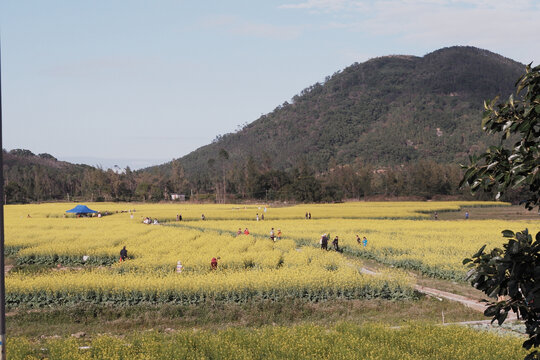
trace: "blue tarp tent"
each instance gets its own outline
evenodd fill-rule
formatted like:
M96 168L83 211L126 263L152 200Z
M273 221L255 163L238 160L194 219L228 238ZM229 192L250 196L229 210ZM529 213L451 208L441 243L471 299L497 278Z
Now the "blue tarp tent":
M66 211L66 213L85 214L93 213L97 213L98 211L93 210L89 209L86 205L78 205L72 209Z

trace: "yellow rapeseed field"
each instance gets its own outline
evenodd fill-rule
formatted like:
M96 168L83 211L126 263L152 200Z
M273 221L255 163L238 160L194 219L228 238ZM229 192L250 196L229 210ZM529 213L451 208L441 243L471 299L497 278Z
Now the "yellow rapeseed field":
M31 305L36 306L68 303L80 301L130 304L139 302L160 303L164 302L197 303L211 299L239 302L262 298L298 297L316 301L337 297L344 298L379 297L400 298L413 296L411 279L397 270L376 277L360 274L361 263L343 254L373 259L407 269L416 269L433 276L458 279L465 273L460 261L475 252L481 245L498 246L503 242L499 232L505 228L538 231L538 224L533 222L483 221L432 221L429 214L435 211L457 211L462 206L488 206L494 203L437 202L351 203L331 205L300 205L289 207L272 207L268 205L220 205L102 203L86 204L91 208L101 212L103 217L81 218L63 215L74 204L6 205L6 252L17 258L17 264L42 264L44 270L36 274L22 271L7 275L7 306ZM320 237L323 233L330 234L330 243L337 234L342 252L318 250ZM119 251L124 245L128 249L130 260L118 263ZM356 242L356 235L368 237L367 247ZM142 224L146 216L159 221L158 225ZM218 258L218 270L210 270L210 259ZM270 241L270 232L273 227L276 238L280 230L282 238ZM176 273L177 261L182 262L182 273ZM307 221L304 213L311 213L312 219ZM180 213L184 221L175 221ZM242 234L247 227L250 235Z

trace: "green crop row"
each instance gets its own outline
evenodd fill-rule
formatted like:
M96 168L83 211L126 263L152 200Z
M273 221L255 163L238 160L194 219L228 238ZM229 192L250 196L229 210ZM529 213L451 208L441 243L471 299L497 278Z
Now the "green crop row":
M65 266L81 266L85 265L100 266L110 266L119 260L117 256L108 256L104 255L98 256L91 256L85 261L82 256L53 254L49 255L39 254L40 255L32 254L22 255L18 254L16 258L16 265L47 265L54 266L59 264Z
M9 291L6 295L6 304L7 308L26 307L36 308L50 306L68 306L82 303L95 304L110 304L122 306L127 306L141 304L170 304L195 305L207 302L244 303L252 301L267 300L277 301L287 298L298 298L313 302L325 301L335 299L373 299L377 298L395 300L416 298L417 294L411 288L396 286L391 288L387 284L377 288L370 285L344 288L302 289L295 289L281 288L264 291L250 290L206 293L202 292L194 293L184 293L173 291L98 291L94 290L80 291L62 291L52 292L43 290L23 293Z

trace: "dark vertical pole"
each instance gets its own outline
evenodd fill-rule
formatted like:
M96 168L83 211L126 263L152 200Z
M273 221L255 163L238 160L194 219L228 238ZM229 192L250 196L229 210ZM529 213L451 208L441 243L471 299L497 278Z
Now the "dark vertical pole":
M5 282L4 241L4 205L2 200L0 207L0 267L1 271L0 282L0 360L6 360L6 348L5 344L6 338L5 315ZM1 74L1 42L0 44L0 199L4 199L4 189L3 166L3 154L2 131L2 97Z

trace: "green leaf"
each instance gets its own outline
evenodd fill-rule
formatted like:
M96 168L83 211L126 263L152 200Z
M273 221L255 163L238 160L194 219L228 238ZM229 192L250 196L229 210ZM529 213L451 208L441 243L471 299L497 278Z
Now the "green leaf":
M484 315L488 317L494 316L497 314L498 314L499 309L497 305L491 305L493 306L489 306L484 312Z
M513 231L509 230L503 230L502 233L503 237L510 238L511 238L515 237L515 233Z
M506 311L503 312L498 314L497 319L499 327L500 326L503 324L506 319L508 315L508 312Z
M485 248L486 248L487 244L483 245L472 257L472 258L476 258L482 255Z
M519 253L519 243L515 241L511 240L510 244L509 242L509 247L508 251L509 253L514 255Z

